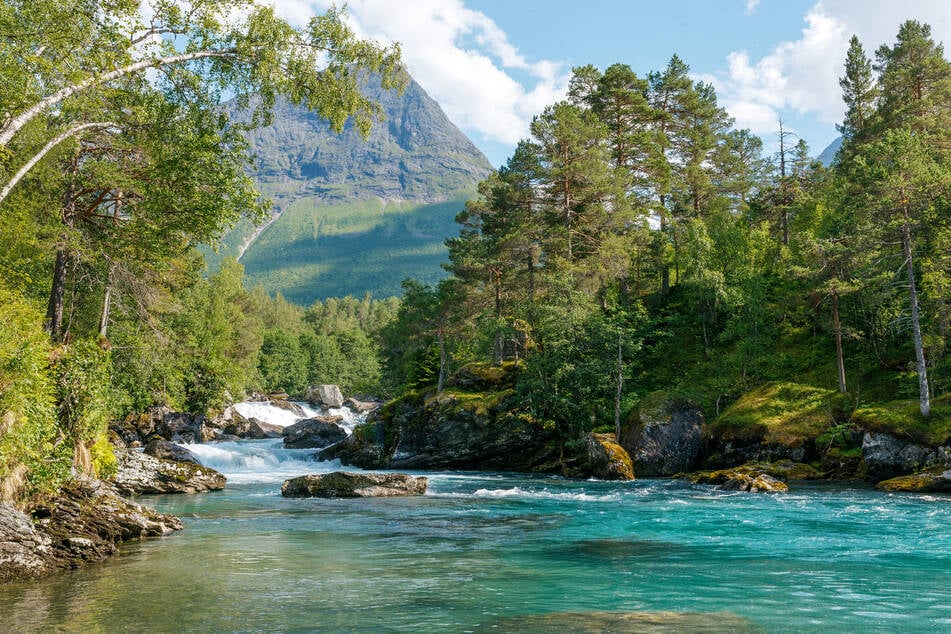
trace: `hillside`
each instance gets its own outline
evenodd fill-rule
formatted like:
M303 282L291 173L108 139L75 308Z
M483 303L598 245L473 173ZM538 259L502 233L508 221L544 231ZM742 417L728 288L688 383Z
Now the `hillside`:
M296 303L306 305L317 299L370 292L375 298L399 294L401 280L410 276L430 283L442 277L446 252L443 241L458 230L453 218L475 191L475 185L493 169L483 154L451 123L439 107L414 80L400 96L371 83L367 92L384 106L386 120L376 125L366 141L352 127L337 135L308 110L281 103L276 106L273 124L250 133L249 138L256 155L256 184L274 202L275 216L262 231L243 223L225 237L219 253L208 256L213 269L225 255L239 255L250 285L261 284L270 292L279 292Z

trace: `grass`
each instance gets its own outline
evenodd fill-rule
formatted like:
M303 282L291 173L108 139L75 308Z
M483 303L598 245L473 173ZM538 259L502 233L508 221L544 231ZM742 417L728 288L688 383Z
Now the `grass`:
M864 430L887 433L900 437L911 438L917 442L935 446L946 444L951 440L951 394L945 394L931 400L931 416L926 419L920 414L918 399L901 400L870 404L857 409L852 416L852 423Z
M772 382L759 387L743 395L720 416L707 427L706 433L728 440L797 446L807 439L814 439L840 421L848 410L848 398L835 391L801 384L784 382Z

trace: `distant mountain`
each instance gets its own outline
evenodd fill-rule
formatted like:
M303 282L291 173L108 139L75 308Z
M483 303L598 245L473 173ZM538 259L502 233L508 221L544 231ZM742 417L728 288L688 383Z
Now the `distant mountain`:
M835 159L835 156L841 147L843 142L843 137L839 136L823 150L817 158L824 166L829 167Z
M367 93L382 104L387 120L376 124L367 140L351 127L336 135L324 122L305 109L280 102L275 109L274 123L248 134L258 164L255 179L260 190L274 201L275 215L262 231L243 222L224 238L221 252L207 256L212 269L227 255L239 255L250 285L262 284L269 292L278 292L303 306L326 297L371 293L375 298L399 294L401 280L409 276L431 283L445 276L440 266L446 259L444 240L458 232L454 217L475 193L475 185L494 170L486 158L414 80L401 96L381 89L378 81L371 81Z

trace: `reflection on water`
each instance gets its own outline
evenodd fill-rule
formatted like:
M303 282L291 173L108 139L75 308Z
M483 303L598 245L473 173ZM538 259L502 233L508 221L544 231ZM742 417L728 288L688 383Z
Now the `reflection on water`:
M951 629L951 498L888 495L862 487L803 485L787 495L728 494L668 480L610 483L503 474L430 474L430 493L423 497L352 500L283 499L278 492L282 477L338 467L313 462L303 453L283 453L277 441L255 441L208 448L235 455L219 456L230 479L226 491L193 496L153 496L142 500L185 519L186 530L170 538L127 545L112 562L37 582L0 588L0 612L15 631L485 631L930 631ZM240 456L261 458L266 467L256 472Z

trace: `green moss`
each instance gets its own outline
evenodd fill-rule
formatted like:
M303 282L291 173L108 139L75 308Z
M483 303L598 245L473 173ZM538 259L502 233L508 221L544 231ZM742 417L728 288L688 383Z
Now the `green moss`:
M945 394L931 401L931 416L927 419L920 415L918 399L893 401L868 405L857 409L852 416L852 423L861 429L904 437L911 437L917 442L935 446L946 444L951 438L951 394Z
M743 395L706 429L708 434L728 440L738 440L746 442L762 442L787 446L797 446L807 439L814 439L837 424L845 415L849 407L847 397L831 390L793 383L773 382L764 385Z
M491 412L499 407L502 401L514 394L514 389L509 389L492 392L471 392L454 389L446 389L441 394L432 396L425 401L426 407L443 406L452 411L466 410L482 417L488 416Z

